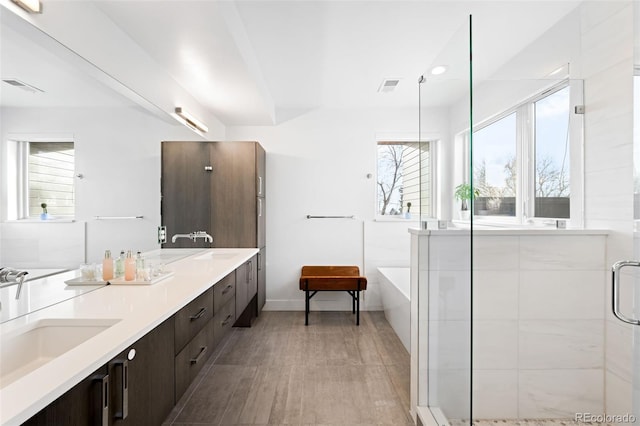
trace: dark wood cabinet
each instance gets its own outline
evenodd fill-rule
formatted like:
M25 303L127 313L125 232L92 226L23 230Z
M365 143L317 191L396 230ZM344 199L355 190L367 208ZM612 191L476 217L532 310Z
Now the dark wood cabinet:
M251 248L265 249L266 242L266 153L258 142L162 142L162 224L167 227L167 242L162 247L192 247ZM263 251L260 269L263 277L256 279L258 297L254 305L250 308L253 316L260 313L266 301L266 265ZM213 236L213 244L205 243L202 238L194 242L188 239L179 239L171 243L172 236L178 233L189 233L196 231L206 231ZM238 310L241 305L248 307L244 300L253 301L253 296L244 293L245 288L236 288L240 303L236 303L236 317L243 317L244 311ZM248 321L242 321L246 327Z
M257 310L258 316L265 304L266 300L266 288L265 284L266 280L266 269L265 265L266 257L266 247L262 247L256 257L257 263Z
M22 425L29 426L48 426L52 425L79 426L105 426L109 424L109 379L107 365L101 367L62 396L28 420Z
M111 425L118 426L130 425L141 426L153 426L162 424L174 406L174 388L175 384L174 363L174 319L172 316L122 352L108 364L108 368L111 385L111 400L110 404L111 420Z
M172 243L172 236L176 234L187 234L198 231L206 231L211 233L211 204L208 199L211 191L211 179L212 175L209 144L193 142L191 143L163 143L161 151L162 168L161 173L161 208L162 224L167 228L167 242L163 244L164 248L202 247L206 248L214 246L202 238L193 241L187 238L180 238Z
M175 357L175 382L176 402L180 399L190 384L201 370L215 348L214 335L214 322L210 319L203 327L187 344Z
M266 193L266 153L260 144L256 143L255 147L256 157L256 173L257 177L256 181L257 189L256 187L257 196L264 198Z
M265 245L265 222L266 212L264 203L266 184L264 173L266 165L264 149L256 142L162 142L162 159L161 204L162 224L167 227L167 241L162 247L195 247L202 246L204 239L198 239L195 243L188 239L177 239L174 244L171 237L177 233L188 233L196 231L206 231L213 236L213 247L234 248L259 248Z
M257 213L255 150L255 143L247 142L228 142L226 143L211 143L210 158L214 168L211 184L211 227L214 239L214 247L233 248L244 248L257 247Z
M258 290L257 281L258 270L257 265L257 254L236 269L236 291L235 310L237 315L236 326L242 326L246 327L251 325L251 321L257 314L257 294Z
M174 405L174 322L172 316L136 342L23 424L29 426L89 426L160 425L167 417Z
M185 346L205 325L213 316L214 310L214 288L212 287L199 296L175 314L175 353L180 352Z

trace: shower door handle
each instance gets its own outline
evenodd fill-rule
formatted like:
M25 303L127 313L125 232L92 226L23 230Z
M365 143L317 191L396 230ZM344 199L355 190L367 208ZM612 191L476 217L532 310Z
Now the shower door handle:
M628 317L620 311L620 297L619 293L620 281L620 270L624 267L630 266L631 267L640 267L640 262L636 261L630 261L617 261L612 267L612 308L615 316L622 321L634 325L640 325L640 320Z

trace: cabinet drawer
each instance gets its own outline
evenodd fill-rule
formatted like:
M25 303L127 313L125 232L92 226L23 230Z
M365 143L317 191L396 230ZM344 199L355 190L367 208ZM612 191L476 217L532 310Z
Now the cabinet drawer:
M213 316L213 288L210 288L175 314L175 351L176 355L190 341L192 337L196 335Z
M214 327L214 340L216 347L223 338L231 329L235 321L236 317L235 304L235 300L231 299L217 312L213 319Z
M211 319L200 332L189 342L185 348L176 355L175 360L175 397L177 402L204 365L213 352L214 346L214 325Z
M229 300L235 299L236 287L236 275L234 271L214 285L214 315L216 315L224 305L226 305Z

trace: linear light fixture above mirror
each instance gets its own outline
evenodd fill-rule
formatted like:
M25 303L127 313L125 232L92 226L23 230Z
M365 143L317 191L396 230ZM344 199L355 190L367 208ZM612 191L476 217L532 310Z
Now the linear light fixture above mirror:
M12 2L16 4L22 8L23 9L30 13L42 13L42 5L40 1L41 0L12 0Z
M176 107L175 110L176 115L180 118L183 123L194 130L197 130L203 132L208 132L208 127L203 123L194 117L186 111L181 107Z

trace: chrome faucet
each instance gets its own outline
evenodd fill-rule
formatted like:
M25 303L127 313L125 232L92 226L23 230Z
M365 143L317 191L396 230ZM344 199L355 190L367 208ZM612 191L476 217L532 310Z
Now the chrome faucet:
M199 238L203 238L209 242L209 243L213 243L213 237L205 231L197 231L187 234L174 234L172 237L172 243L175 243L178 238L186 238L191 239L194 243Z
M22 287L25 277L29 273L26 271L19 271L12 268L2 267L4 268L0 268L0 288L9 287L9 286L18 285L15 300L19 299L21 293Z

